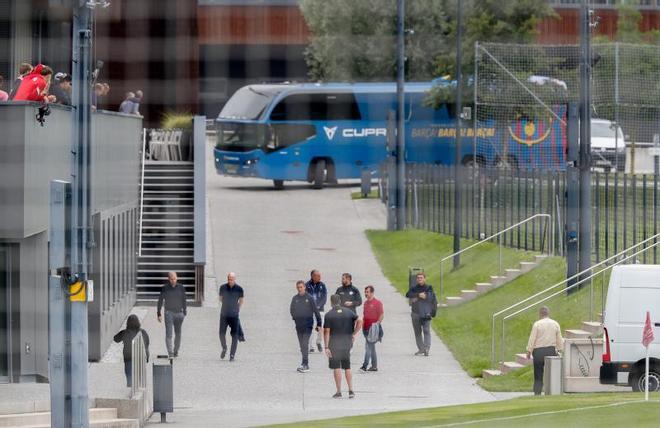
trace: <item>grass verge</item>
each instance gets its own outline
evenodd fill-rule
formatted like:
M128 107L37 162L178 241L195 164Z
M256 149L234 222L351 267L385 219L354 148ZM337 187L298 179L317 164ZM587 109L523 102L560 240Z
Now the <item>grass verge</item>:
M450 426L456 424L480 427L555 427L559 426L589 428L600 428L604 426L624 426L647 427L657 426L657 416L660 412L660 398L656 395L648 402L643 402L643 393L611 393L609 394L588 394L539 397L523 397L509 400L456 406L452 406L334 419L281 426L330 427L400 427L431 427Z
M433 328L470 376L479 377L483 369L492 368L491 358L492 314L565 278L566 267L563 258L551 257L539 267L503 286L461 305L440 310L433 322ZM452 237L418 230L409 230L401 232L368 231L367 235L384 273L403 295L408 288L407 266L423 266L429 274L429 281L437 291L439 282L438 260L452 252ZM460 268L445 275L445 295L457 295L460 288L472 288L475 281L488 281L489 276L498 271L497 246L486 244L465 254ZM559 321L563 328L575 328L590 317L590 289L586 288L568 296L563 293L547 302L553 318ZM506 323L505 347L496 347L496 360L513 361L516 353L524 352L531 326L537 315L535 309L531 309ZM531 391L532 373L526 368L510 375L480 380L485 389L497 391ZM503 253L504 267L512 267L519 261L531 257L530 253L506 248ZM601 302L601 290L596 283L593 290L595 302ZM496 324L496 338L501 337L501 323ZM600 305L595 305L594 313L600 312ZM463 241L463 247L471 242Z
M361 191L353 192L351 194L351 199L355 200L358 199L378 199L379 195L378 190L371 190L367 196L366 198L362 196L362 192Z

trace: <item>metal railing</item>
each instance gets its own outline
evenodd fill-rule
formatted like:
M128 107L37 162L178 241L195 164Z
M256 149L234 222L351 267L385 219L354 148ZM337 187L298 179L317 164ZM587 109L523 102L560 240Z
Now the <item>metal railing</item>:
M495 238L498 238L499 255L499 259L498 263L500 276L502 273L502 236L508 232L538 218L545 218L545 229L543 233L543 241L548 242L548 229L553 227L550 214L544 214L540 213L529 217L475 243L457 252L451 254L445 257L440 260L440 299L442 299L444 294L444 268L443 263L448 260L469 250L485 243ZM548 254L550 254L550 249L553 246L548 243ZM545 245L542 243L540 248L542 253ZM554 232L549 235L552 236Z
M145 174L146 152L146 137L147 129L143 127L143 132L141 168L140 198L139 224L138 243L138 256L142 256L142 228L143 224L144 196L144 180Z
M566 287L564 287L559 290L507 315L502 317L501 326L502 330L500 348L500 360L504 361L506 337L505 328L505 323L507 320L541 304L550 299L559 295L575 289L587 281L591 281L590 294L590 315L593 319L593 278L607 271L616 266L636 257L641 254L659 245L660 232L658 233L584 270L526 298L508 307L497 312L492 315L491 348L491 358L492 366L496 367L496 318L539 297L573 281L577 281ZM634 249L649 243L651 244L644 248L626 256L625 254ZM611 265L607 263L614 261Z

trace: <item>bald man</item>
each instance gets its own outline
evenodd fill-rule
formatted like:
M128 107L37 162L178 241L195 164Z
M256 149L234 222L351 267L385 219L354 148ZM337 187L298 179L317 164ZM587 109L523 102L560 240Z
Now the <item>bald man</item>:
M184 286L178 283L178 278L176 272L168 272L168 282L162 286L157 306L157 317L159 322L162 322L163 318L161 311L164 303L165 315L164 313L166 332L166 346L169 358L178 357L178 353L181 341L181 329L184 318L187 314L186 295ZM172 340L174 330L174 346L172 346Z
M236 351L240 335L240 329L239 313L244 301L244 292L242 287L236 283L236 273L230 272L227 276L227 283L220 286L219 293L219 298L222 305L220 316L219 335L222 349L221 352L221 359L225 358L227 350L226 335L227 329L229 326L231 338L230 361L234 361Z

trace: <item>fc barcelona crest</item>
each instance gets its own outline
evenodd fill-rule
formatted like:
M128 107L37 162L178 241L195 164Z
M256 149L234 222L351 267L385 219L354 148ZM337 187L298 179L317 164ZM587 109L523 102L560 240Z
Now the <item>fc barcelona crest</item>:
M549 136L552 130L552 118L546 119L535 122L531 120L524 119L517 121L514 125L510 125L508 129L511 136L515 141L521 144L524 144L530 147L543 141Z

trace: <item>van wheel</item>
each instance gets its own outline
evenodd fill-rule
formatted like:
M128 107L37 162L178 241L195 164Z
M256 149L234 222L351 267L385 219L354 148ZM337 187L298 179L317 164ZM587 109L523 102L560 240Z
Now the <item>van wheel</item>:
M280 180L274 179L273 182L274 187L276 190L280 190L284 189L284 180Z
M319 160L314 164L313 171L313 189L322 189L325 181L326 171L326 164L325 160Z
M646 376L644 367L639 367L635 373L631 375L632 377L631 383L634 392L641 392L645 391L646 383ZM649 369L649 392L655 392L660 391L660 370L656 367L651 366Z

